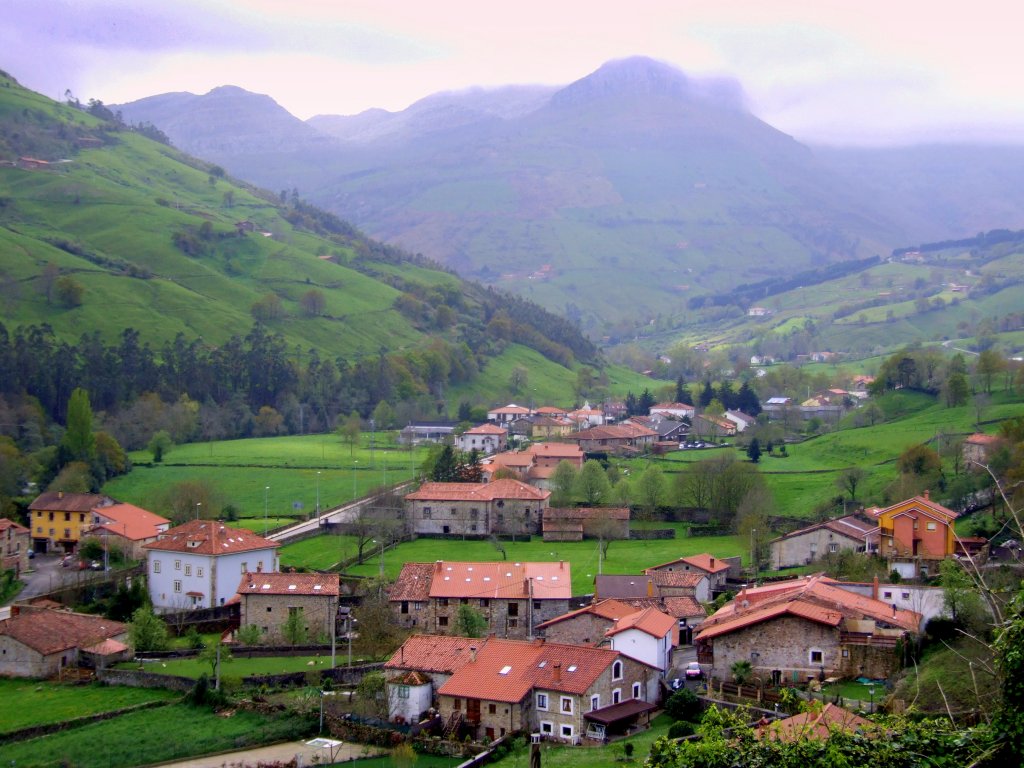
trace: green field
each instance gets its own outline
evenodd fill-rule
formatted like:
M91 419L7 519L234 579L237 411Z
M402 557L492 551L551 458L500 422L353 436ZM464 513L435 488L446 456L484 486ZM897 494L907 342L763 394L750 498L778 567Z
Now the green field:
M70 685L48 682L12 679L0 679L0 733L12 731L31 726L62 722L76 718L120 709L147 702L177 699L179 695L168 690L118 687L95 684L86 686Z
M126 768L256 746L301 737L315 730L316 722L295 716L271 718L246 711L237 710L226 716L176 703L167 707L139 712L34 739L3 745L2 752L3 764L25 768L49 768L60 765L73 765L77 768Z
M116 478L104 486L104 492L120 500L133 503L158 513L166 513L165 493L169 485L186 481L205 480L218 495L217 507L232 503L239 511L240 517L254 520L242 525L262 534L264 511L269 516L269 527L312 516L316 508L318 486L321 511L361 497L386 483L392 484L412 478L425 457L425 449L400 448L394 442L395 432L362 433L358 446L348 446L337 434L308 435L195 443L175 446L160 464L137 464L151 461L150 453L140 451L130 454L136 465L129 474Z
M291 657L287 656L235 658L221 664L221 679L227 683L240 683L243 678L255 675L266 675L313 671L320 671L331 668L330 650L318 655ZM194 658L184 658L148 662L143 666L146 672L198 679L202 674L211 675L210 664ZM347 662L347 646L339 642L336 649L336 666L344 666ZM134 662L123 662L118 667L126 669L138 669L139 665Z

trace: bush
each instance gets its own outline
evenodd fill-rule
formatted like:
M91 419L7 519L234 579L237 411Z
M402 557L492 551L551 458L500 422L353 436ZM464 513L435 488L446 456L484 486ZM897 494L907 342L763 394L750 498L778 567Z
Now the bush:
M702 706L696 695L690 689L680 688L665 702L665 712L675 721L697 721L701 715Z
M695 734L695 727L693 723L685 721L680 721L672 724L669 729L667 734L669 739L674 739L686 737Z

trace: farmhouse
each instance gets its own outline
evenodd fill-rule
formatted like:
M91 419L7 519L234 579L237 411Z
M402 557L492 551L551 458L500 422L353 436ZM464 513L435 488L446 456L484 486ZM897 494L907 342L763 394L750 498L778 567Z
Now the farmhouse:
M877 521L879 528L879 555L889 561L902 577L911 578L921 573L935 573L939 562L955 553L955 541L954 524L958 513L930 500L930 493L926 490L923 494L882 509L876 508L867 510L870 517Z
M143 559L145 555L142 546L156 540L159 534L166 531L170 526L169 520L146 510L130 504L118 502L110 505L92 508L91 517L91 525L85 532L89 535L103 537L110 546L118 547L132 560Z
M263 538L247 530L230 528L218 521L193 520L166 531L155 541L143 546L147 556L147 576L151 600L155 610L165 612L220 606L235 595L241 576L251 571L277 571L277 543Z
M290 621L301 628L309 642L319 642L336 637L340 582L338 574L258 572L247 572L242 575L237 591L240 601L240 627L254 625L260 628L266 642L273 643L289 642L286 625Z
M531 409L511 403L506 406L493 409L487 413L487 420L499 424L506 424L522 417L527 417L531 415Z
M962 455L964 463L971 469L975 471L984 471L984 466L987 466L991 454L1001 442L998 436L981 433L975 433L964 439L962 446Z
M0 518L0 570L13 570L16 578L20 577L21 572L28 569L29 564L28 553L31 548L31 531L23 526L6 518Z
M732 571L738 574L742 563L740 557L718 558L708 553L703 553L695 555L683 557L645 569L645 574L686 572L703 574L708 577L711 593L715 593L725 590L727 579Z
M897 668L899 661L898 649L920 631L923 616L915 611L901 610L880 601L843 590L820 574L740 591L736 598L706 620L695 638L699 661L710 666L712 678L728 678L732 664L741 660L750 662L756 675L775 684L804 682L829 677L859 677L886 678Z
M504 450L507 444L508 430L492 423L488 423L468 429L456 438L457 448L461 451L468 453L474 450L484 454L492 454Z
M17 605L11 607L11 617L0 621L0 676L43 678L56 676L66 667L102 665L123 658L128 648L126 644L128 625L106 619L101 616L51 609Z
M487 640L454 636L416 634L408 638L384 665L387 682L389 717L392 721L416 722L434 704L436 690L442 685L459 669L471 659L472 651Z
M796 530L775 539L770 542L772 568L776 570L809 564L826 554L833 554L841 551L870 552L878 551L878 523L867 521L856 515L849 515Z
M577 443L582 451L586 453L603 452L621 454L636 454L648 451L658 436L656 431L634 424L620 424L595 427L571 434L568 438Z
M504 534L531 534L540 532L542 511L547 507L550 492L538 489L518 480L502 479L484 483L425 483L416 491L405 496L407 518L416 534L450 535L454 536Z
M667 416L676 420L681 420L684 418L691 418L695 415L695 410L694 406L684 403L671 403L667 402L656 404L650 407L648 412L650 416L659 415Z
M389 602L398 623L402 626L439 634L458 633L459 607L470 606L487 621L489 631L501 637L532 638L537 624L566 612L571 594L570 564L566 562L438 562L434 563L406 563L389 593Z
M538 624L535 629L550 642L578 645L597 646L604 642L606 633L619 619L636 613L638 609L626 603L612 599L605 599Z
M548 508L543 511L542 532L544 541L581 541L585 538L609 540L629 539L630 511L628 507L620 508L598 507L600 508L575 507L573 508Z
M117 502L107 496L99 494L77 493L66 493L62 491L48 491L35 498L29 506L31 521L33 544L36 552L46 552L58 548L67 553L72 551L80 539L84 528L91 524L93 509L111 505Z

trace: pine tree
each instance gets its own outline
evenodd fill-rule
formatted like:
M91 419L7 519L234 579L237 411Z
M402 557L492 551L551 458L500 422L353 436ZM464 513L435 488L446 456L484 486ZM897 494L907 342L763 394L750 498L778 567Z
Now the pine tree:
M759 442L757 438L754 438L749 445L747 449L747 455L751 462L758 463L761 455L761 450Z
M66 431L61 444L62 464L78 461L90 464L95 456L95 437L92 430L93 415L87 390L76 388L71 394L68 404Z
M707 407L715 397L715 393L710 380L705 380L703 388L700 395L698 405L703 409Z

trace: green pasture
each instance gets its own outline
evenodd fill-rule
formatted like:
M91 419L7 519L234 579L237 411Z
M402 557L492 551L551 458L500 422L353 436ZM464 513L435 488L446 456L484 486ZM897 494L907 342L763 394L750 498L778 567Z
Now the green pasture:
M237 709L227 716L179 703L165 707L133 713L46 736L4 745L2 749L3 763L22 768L49 768L60 765L73 765L77 768L127 768L252 747L304 737L316 729L314 720L291 715L271 717Z
M357 555L357 540L355 536L341 535L322 535L286 544L278 551L282 568L290 566L307 568L315 570L327 570L335 568L341 561ZM375 556L372 546L363 549L366 557Z
M506 552L505 558L490 542L440 539L419 539L401 544L384 552L384 571L386 578L395 580L405 562L464 561L503 561L512 562L564 560L570 567L573 594L592 593L595 576L598 572L598 546L596 541L566 542L543 542L540 537L531 537L530 541L501 542ZM637 540L613 541L600 571L607 574L636 574L646 568L684 556L708 552L720 558L747 554L747 544L738 536L706 537L686 537L682 535L683 525L666 523L664 527L677 527L678 537L670 540ZM347 569L348 574L370 577L377 576L379 572L379 552L377 556L371 554L363 564ZM324 546L333 546L329 541Z
M235 505L241 518L253 518L253 523L239 523L261 533L266 512L270 527L287 524L290 520L312 516L316 508L318 485L321 511L364 496L373 489L413 478L425 455L425 449L400 448L394 444L394 433L377 432L372 441L369 433L361 434L358 445L350 446L336 434L308 435L196 443L174 446L161 464L140 463L152 461L148 452L140 451L130 454L136 465L129 474L116 478L104 486L104 493L159 513L168 510L165 498L169 486L188 481L204 481L214 490L217 513L225 504Z
M307 656L241 657L221 662L221 678L224 683L239 684L243 678L255 675L270 675L323 670L331 668L330 650L325 653ZM145 672L198 679L203 673L212 677L211 665L194 657L145 662L144 667ZM336 666L344 666L347 662L347 649L344 643L339 641L336 650ZM134 670L140 668L137 662L123 662L117 667Z
M32 680L0 678L0 733L14 731L27 727L68 721L75 718L113 711L148 702L178 699L180 695L164 689L133 688L95 684L82 686Z

